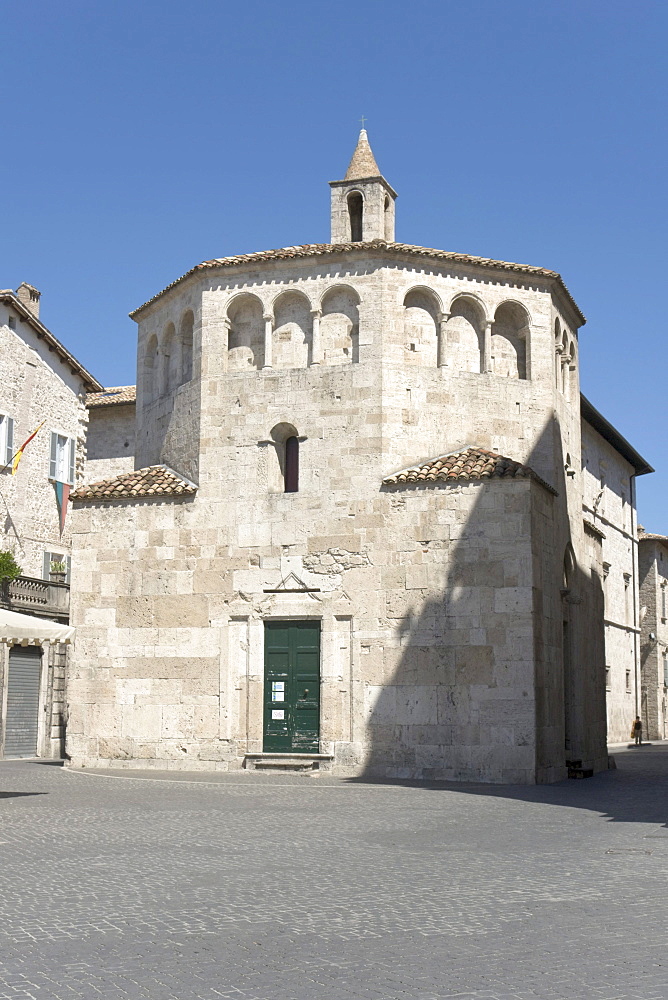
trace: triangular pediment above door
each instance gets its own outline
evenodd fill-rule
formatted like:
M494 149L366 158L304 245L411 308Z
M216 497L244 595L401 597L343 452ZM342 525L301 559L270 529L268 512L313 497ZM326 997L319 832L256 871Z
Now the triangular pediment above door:
M274 587L264 588L263 593L309 593L320 592L320 588L312 587L299 578L292 570Z

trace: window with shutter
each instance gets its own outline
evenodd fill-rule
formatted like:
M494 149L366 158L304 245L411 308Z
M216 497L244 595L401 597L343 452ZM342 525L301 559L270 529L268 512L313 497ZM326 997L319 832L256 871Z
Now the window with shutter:
M60 436L55 432L51 432L50 451L50 457L49 478L55 480L58 478L57 473L58 437Z
M51 436L49 478L58 482L74 485L75 480L76 440L52 431Z
M14 419L4 414L0 414L0 467L11 466L14 453L13 441L14 437Z

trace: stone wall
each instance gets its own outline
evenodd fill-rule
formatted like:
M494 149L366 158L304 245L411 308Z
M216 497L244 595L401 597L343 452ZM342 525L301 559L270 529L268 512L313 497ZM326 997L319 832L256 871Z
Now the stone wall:
M534 582L531 532L532 509L549 524L552 497L541 487L519 480L376 493L374 498L337 504L328 514L328 535L316 535L325 513L311 491L266 502L259 536L250 539L242 522L232 531L213 527L213 505L202 496L193 501L81 507L77 512L77 566L72 611L79 625L71 684L68 748L76 766L124 760L133 766L189 768L241 766L244 753L262 750L263 621L279 618L316 618L322 622L322 751L334 754L336 772L475 780L528 782L564 777L562 739L538 732L533 691L536 646L543 664L558 662L558 631L552 626L536 637L533 619ZM280 582L292 572L311 592L281 592ZM548 606L556 607L559 579L540 583ZM287 505L292 522L300 526L303 544L286 541ZM540 771L536 762L537 737L542 743Z
M59 515L54 486L49 480L50 437L52 430L76 440L76 480L82 478L85 453L87 418L82 381L39 339L27 322L22 322L10 306L0 305L0 379L3 389L0 411L14 419L14 450L18 449L44 419L45 424L26 448L15 476L7 469L0 474L0 491L2 495L3 547L12 551L25 576L43 577L43 551L68 554L70 549L70 516L66 519L64 533L60 531ZM1 465L6 464L3 454Z
M640 536L639 547L640 581L640 600L642 611L642 628L640 644L641 660L642 695L639 713L643 723L644 737L650 739L668 739L668 689L667 685L668 647L668 541Z
M89 483L98 481L134 470L135 440L135 403L129 403L122 405L97 406L89 408L89 421L86 445L86 458L84 482Z
M605 767L602 636L591 623L599 613L600 545L584 535L581 486L564 469L581 464L576 315L546 281L456 265L413 259L408 263L343 254L340 258L271 261L194 275L140 311L137 465L165 463L199 484L195 500L82 506L78 510L73 610L78 634L70 697L69 747L75 764L124 759L129 766L234 767L262 747L263 622L278 617L322 621L322 749L332 752L339 772L502 781L554 780L563 776L566 751L589 767ZM383 478L407 466L473 444L503 453L534 468L551 488L520 479L409 489L382 489ZM171 367L175 338L189 314L193 317L192 380L181 383ZM285 440L299 439L299 491L284 493ZM558 319L561 339L568 322L568 365L564 371L553 331ZM564 621L568 624L569 675L564 674ZM569 585L563 582L569 552Z
M639 704L639 606L637 552L632 485L633 467L588 423L582 422L583 449L581 470L573 468L574 478L581 477L584 517L602 533L603 586L605 603L605 657L608 740L612 743L627 741Z

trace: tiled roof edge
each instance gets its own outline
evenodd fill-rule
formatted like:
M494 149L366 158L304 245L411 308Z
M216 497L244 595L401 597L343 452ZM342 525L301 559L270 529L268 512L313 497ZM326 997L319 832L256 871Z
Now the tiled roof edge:
M451 452L437 456L417 465L412 465L383 478L382 485L397 488L431 485L437 482L446 486L467 483L474 483L485 482L491 479L504 479L519 478L530 479L545 489L555 497L559 495L558 491L538 475L532 468L506 456L480 448L474 445L468 445ZM518 467L512 476L484 476L473 478L454 476L429 480L418 480L397 482L395 477L417 471L427 465L449 458L466 455L469 451L474 451L486 453L500 461L509 462Z
M643 532L638 534L638 542L647 541L651 541L658 542L668 548L668 536L657 533Z
M93 408L123 405L133 405L136 401L136 386L133 385L129 386L105 387L101 393L89 393L86 399L86 404L88 408Z
M167 292L195 273L203 270L236 266L285 259L297 259L346 253L381 252L397 256L416 256L453 263L466 264L523 274L557 282L583 325L587 322L558 272L544 268L453 252L381 240L338 244L310 244L256 252L205 261L193 267L129 314L134 319L147 307Z
M137 470L133 473L122 473L115 477L87 484L83 484L70 494L70 500L78 504L93 503L101 503L130 502L150 500L173 499L180 499L195 496L199 486L165 465L154 465ZM185 487L182 491L172 490L163 490L157 493L116 495L95 494L90 495L89 491L103 487L108 488L115 483L120 483L129 477L159 470L167 473Z

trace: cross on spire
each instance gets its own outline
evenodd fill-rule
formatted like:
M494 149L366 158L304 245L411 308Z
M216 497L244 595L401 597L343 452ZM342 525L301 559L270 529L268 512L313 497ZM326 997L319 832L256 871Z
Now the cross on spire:
M367 120L365 116L363 114L360 120L360 121L362 125L362 129L364 129L366 120Z

